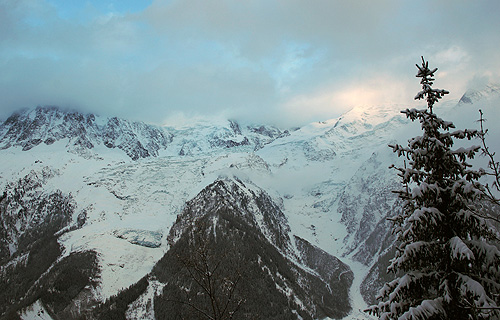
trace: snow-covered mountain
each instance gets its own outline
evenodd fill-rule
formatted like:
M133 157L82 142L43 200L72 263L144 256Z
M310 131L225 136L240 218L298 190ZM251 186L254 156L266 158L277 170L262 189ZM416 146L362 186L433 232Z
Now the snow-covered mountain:
M172 296L182 297L184 292L199 291L198 297L204 292L193 284L192 272L196 272L198 266L207 263L219 267L211 274L218 287L223 287L223 279L228 279L236 283L233 300L246 301L241 306L241 314L257 315L264 319L292 318L298 315L304 319L323 318L327 316L339 319L351 310L348 292L354 276L349 267L336 258L298 237L291 237L287 219L279 207L265 191L236 179L225 179L215 181L205 188L194 198L188 202L172 227L167 238L171 248L154 268L153 273L158 281L165 285L161 294L154 299L155 313L159 318L174 318L187 315L191 311L189 306L178 306L176 302L171 302ZM218 299L224 301L227 297L219 293ZM203 305L202 299L198 304Z
M124 151L131 159L135 160L152 156L157 156L160 149L164 149L172 139L171 135L159 128L141 123L128 121L116 118L102 119L92 114L85 115L78 112L61 110L56 107L37 107L36 109L15 113L4 122L0 129L2 136L0 142L2 150L11 147L22 147L23 152L41 144L50 145L56 142L65 141L68 150L85 155L97 145L103 145L109 148L118 148Z
M184 303L171 303L175 300L203 305L203 295L190 274L182 255L201 247L211 249L212 255L225 257L220 277L234 282L237 270L245 275L235 288L233 302L244 301L237 313L242 320L262 309L262 318L341 319L369 319L360 310L370 301L381 282L393 239L387 219L400 207L392 191L398 186L398 178L388 165L401 162L386 145L395 141L402 143L408 138L411 125L399 112L404 106L355 107L337 119L314 123L294 130L284 130L272 126L247 124L235 121L197 121L185 126L156 126L115 118L106 118L53 107L41 107L16 113L0 125L0 224L0 316L7 317L17 314L26 320L44 313L46 319L85 317L96 318L119 315L128 319L168 319L167 315L194 310ZM491 92L471 97L469 109L496 95ZM465 105L462 101L448 110L453 113ZM228 281L218 287L233 288Z
M500 94L500 84L487 84L484 88L478 89L470 89L466 91L459 101L459 104L473 104L479 102L482 100L488 100L497 98Z
M27 151L41 144L50 145L56 142L64 142L68 151L73 152L85 157L99 154L94 152L96 147L103 146L110 149L118 148L133 160L152 157L157 157L161 154L173 154L166 151L171 146L175 153L181 156L187 155L204 154L214 149L226 149L243 146L256 150L276 139L287 136L289 132L280 130L274 127L261 125L240 127L236 121L229 121L219 125L211 123L197 123L187 127L175 128L159 127L139 122L134 122L114 117L110 118L105 118L90 114L83 114L77 111L65 110L53 106L51 107L38 107L32 110L26 109L10 116L0 127L0 148L21 147L23 151ZM172 145L174 136L176 140Z

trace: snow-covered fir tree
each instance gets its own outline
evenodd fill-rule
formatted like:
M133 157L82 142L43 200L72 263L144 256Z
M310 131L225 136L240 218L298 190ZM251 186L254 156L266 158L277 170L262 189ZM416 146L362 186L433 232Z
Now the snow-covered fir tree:
M448 92L444 90L432 88L434 74L438 69L430 69L422 56L422 64L417 66L418 70L417 77L421 78L422 89L414 99L427 99L427 110L406 109L402 111L410 120L420 122L423 134L409 140L407 146L390 145L396 154L407 159L404 166L396 168L402 180L403 189L397 191L404 204L403 209L394 220L395 230L398 235L398 250L389 267L389 271L394 272L398 277L384 286L377 297L380 301L377 305L370 307L367 311L384 319L500 319L500 252L497 247L498 234L481 216L481 200L484 188L478 181L483 173L472 168L467 162L480 150L479 146L453 149L454 141L475 138L480 133L476 130L456 130L453 124L438 117L433 111L434 104Z

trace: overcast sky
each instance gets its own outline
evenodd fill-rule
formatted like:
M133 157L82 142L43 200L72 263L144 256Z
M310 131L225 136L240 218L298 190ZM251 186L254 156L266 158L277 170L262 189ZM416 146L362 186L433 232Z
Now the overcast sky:
M105 115L113 115L159 124L197 116L206 117L221 114L229 118L288 125L297 125L336 117L353 106L395 103L414 106L413 97L419 89L415 65L423 54L431 66L440 68L434 86L452 91L448 99L458 99L468 88L491 82L500 82L500 1L444 0L423 1L397 0L364 1L354 0L168 0L0 0L0 118L4 118L16 109L41 105L69 106Z

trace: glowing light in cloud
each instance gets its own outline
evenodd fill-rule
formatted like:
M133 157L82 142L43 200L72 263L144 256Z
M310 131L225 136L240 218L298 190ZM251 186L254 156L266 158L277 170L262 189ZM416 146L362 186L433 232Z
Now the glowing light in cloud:
M414 84L409 81L393 81L391 76L388 75L384 77L377 77L361 81L356 81L346 85L333 85L310 94L295 96L283 105L284 112L297 116L307 114L309 121L322 121L339 116L340 114L358 106L367 106L391 104L404 104L411 105L415 103L411 100Z
M418 2L392 0L374 1L304 0L270 1L257 0L239 1L199 0L100 0L78 1L56 0L0 1L0 118L5 118L15 109L43 104L80 106L84 110L158 123L176 113L205 115L222 114L237 118L248 118L256 122L284 122L294 125L332 118L356 105L390 103L410 103L417 87L414 77L414 66L422 55L440 70L438 85L458 96L470 85L498 81L500 71L500 21L496 13L500 11L500 0L446 2L448 6L429 0Z

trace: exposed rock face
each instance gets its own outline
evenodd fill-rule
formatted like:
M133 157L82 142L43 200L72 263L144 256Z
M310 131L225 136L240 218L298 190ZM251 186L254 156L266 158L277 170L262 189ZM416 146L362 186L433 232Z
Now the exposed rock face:
M47 235L52 235L70 224L75 208L75 203L71 196L63 194L60 190L48 193L44 191L44 183L58 173L46 167L40 172L32 171L27 175L15 182L9 183L0 198L0 260L11 257L19 250L27 249L32 243L42 236Z
M205 312L210 313L209 295L197 284L207 279L197 279L195 266L202 265L217 266L210 279L224 288L222 282L229 281L229 287L234 289L230 296L228 292L221 290L213 293L221 304L228 303L229 310L235 311L234 319L303 319L342 318L351 310L348 293L353 277L352 271L338 259L313 246L303 239L295 238L297 250L292 249L292 243L288 235L289 229L286 219L279 208L266 193L254 186L250 188L238 180L219 180L207 187L196 197L189 202L171 230L169 238L171 248L154 269L153 273L157 279L166 284L162 292L155 300L155 316L159 319L166 319L176 315L191 314L195 316L198 311L183 302L187 301Z
M26 110L15 113L0 125L0 149L6 149L12 147L21 147L24 152L42 144L51 145L58 141L64 140L68 151L87 156L89 151L99 145L103 145L110 149L116 148L124 152L133 160L158 156L160 151L171 147L176 149L176 153L181 156L192 155L233 148L242 147L252 150L257 150L277 139L288 136L289 132L270 126L241 126L238 122L231 120L224 125L206 125L194 126L186 130L169 127L159 127L139 122L129 121L115 117L107 118L100 117L93 114L83 114L79 112L65 110L51 105L50 107L38 107L32 110ZM176 136L180 137L173 141Z
M347 227L348 234L345 240L347 247L347 253L359 250L353 258L367 265L381 248L382 242L390 229L391 225L385 218L388 214L392 214L399 208L399 204L395 195L392 191L397 189L397 176L388 175L387 161L383 158L391 151L387 150L382 153L373 153L371 157L359 168L343 191L340 196L338 211L341 215L341 220Z
M85 222L85 212L81 212L73 224L73 218L77 204L71 195L58 190L52 192L45 190L46 183L60 173L45 166L41 171L33 171L14 182L8 183L0 199L0 318L18 318L17 313L37 303L54 315L67 319L80 317L80 311L88 308L87 303L95 303L94 291L99 270L95 252L90 251L73 253L63 258L63 248L58 242L58 237L65 232L81 227Z
M230 149L250 151L256 151L278 139L283 138L289 135L288 130L281 130L272 126L251 126L253 125L244 126L233 120L230 120L224 123L214 124L201 123L187 129L169 129L178 138L174 140L174 148L179 148L178 155L183 156L193 156L210 153L215 151L226 152Z
M379 255L378 259L373 264L365 278L361 284L360 291L364 299L368 304L372 305L377 303L376 297L380 289L387 283L396 278L395 274L386 272L390 264L390 260L394 257L396 250L395 246L393 245L387 249Z
M500 95L500 85L498 84L489 84L480 90L478 90L470 89L466 91L459 101L459 104L473 104L473 103L483 99L486 99Z
M15 146L22 147L23 152L29 150L43 143L49 145L61 140L65 140L70 151L75 152L92 149L97 145L103 145L109 148L117 148L123 150L132 160L136 160L153 156L157 156L160 149L165 149L172 140L172 135L161 128L139 122L132 122L114 117L107 119L103 119L91 114L84 114L77 112L65 111L57 107L38 107L33 110L26 110L15 114L8 118L0 127L0 148L4 149Z
M299 237L295 237L296 245L300 253L301 262L307 267L317 272L317 277L311 277L311 287L309 288L317 298L316 302L318 309L322 310L314 318L324 315L334 318L341 316L340 310L347 310L345 303L351 303L344 300L348 289L352 284L353 278L353 274L349 267L343 263L337 258L329 254L305 240ZM321 304L319 304L319 297L321 297Z

